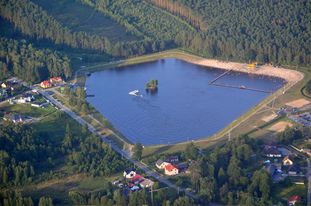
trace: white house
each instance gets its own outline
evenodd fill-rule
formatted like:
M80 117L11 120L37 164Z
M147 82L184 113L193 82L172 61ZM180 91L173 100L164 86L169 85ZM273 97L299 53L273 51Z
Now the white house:
M125 170L123 174L124 177L128 179L130 179L134 177L135 175L136 177L136 171L132 169L130 170Z
M284 166L288 166L293 165L293 161L289 156L285 156L287 157L284 157L283 161L282 161Z
M169 163L164 161L160 159L156 162L156 167L159 169L164 169L167 164L169 164Z

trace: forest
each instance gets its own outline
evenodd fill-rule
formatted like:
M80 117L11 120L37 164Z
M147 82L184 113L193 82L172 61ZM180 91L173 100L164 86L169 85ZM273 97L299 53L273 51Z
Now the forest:
M190 35L186 32L181 32L176 41L180 44L199 54L209 57L229 60L244 61L256 60L261 63L302 65L310 65L311 61L311 38L310 40L311 31L310 16L311 2L306 0L292 1L283 1L233 0L210 1L202 0L189 1L185 0L164 0L160 2L171 2L178 3L190 9L192 13L200 17L207 26L207 29L200 34Z
M40 49L34 48L31 44L26 41L19 41L11 39L0 37L0 80L3 80L11 75L16 76L28 82L33 83L37 83L43 80L45 80L51 77L61 76L67 79L71 77L72 71L70 61L67 57L63 55L58 52L52 51L49 49Z
M52 40L55 44L65 44L74 48L78 48L98 50L117 57L128 57L157 51L174 47L180 47L205 57L246 62L256 60L260 63L271 63L275 65L309 65L311 61L310 49L311 45L311 27L308 20L308 12L311 7L309 1L300 0L296 3L292 2L282 3L267 1L260 2L255 0L248 1L242 0L231 1L227 0L221 1L206 1L202 0L192 1L174 0L154 0L150 1L138 0L133 1L123 0L110 1L104 0L81 0L81 2L112 18L134 35L144 37L144 40L118 42L114 44L104 35L98 35L85 32L74 32L62 25L40 7L29 0L25 1L17 0L12 1L1 0L1 16L13 23L21 32L35 38ZM17 13L21 15L12 15Z

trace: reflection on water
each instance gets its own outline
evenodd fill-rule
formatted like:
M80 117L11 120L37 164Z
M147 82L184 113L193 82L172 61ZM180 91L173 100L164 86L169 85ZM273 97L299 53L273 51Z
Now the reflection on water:
M225 71L214 69L204 69L200 66L190 64L180 60L172 59L166 59L153 62L97 72L88 77L86 84L88 94L93 94L96 96L87 100L110 121L114 126L117 129L133 142L140 142L146 145L175 143L185 141L193 140L213 135L269 95L270 94L239 89L235 89L213 86L208 83ZM280 79L257 76L231 72L218 80L217 83L231 85L243 85L247 87L270 91L274 91L281 87L284 82ZM159 83L157 92L151 95L146 92L144 84L151 79L157 79ZM127 93L137 89L141 92L142 97L131 96Z

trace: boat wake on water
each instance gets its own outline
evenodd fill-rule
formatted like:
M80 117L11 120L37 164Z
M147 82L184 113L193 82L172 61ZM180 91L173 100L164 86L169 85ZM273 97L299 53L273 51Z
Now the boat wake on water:
M134 90L130 92L129 91L129 95L140 97L144 97L143 96L139 91L140 90Z

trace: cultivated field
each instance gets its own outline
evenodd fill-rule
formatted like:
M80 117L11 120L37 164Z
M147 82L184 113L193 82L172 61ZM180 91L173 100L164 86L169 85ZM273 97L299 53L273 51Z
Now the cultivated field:
M84 5L78 1L72 0L59 0L55 1L43 0L31 0L40 6L45 10L63 25L69 28L74 31L82 31L90 33L108 37L111 41L122 41L135 40L136 37L126 32L126 30L115 21L110 18L105 16L101 13L96 11L88 6Z

